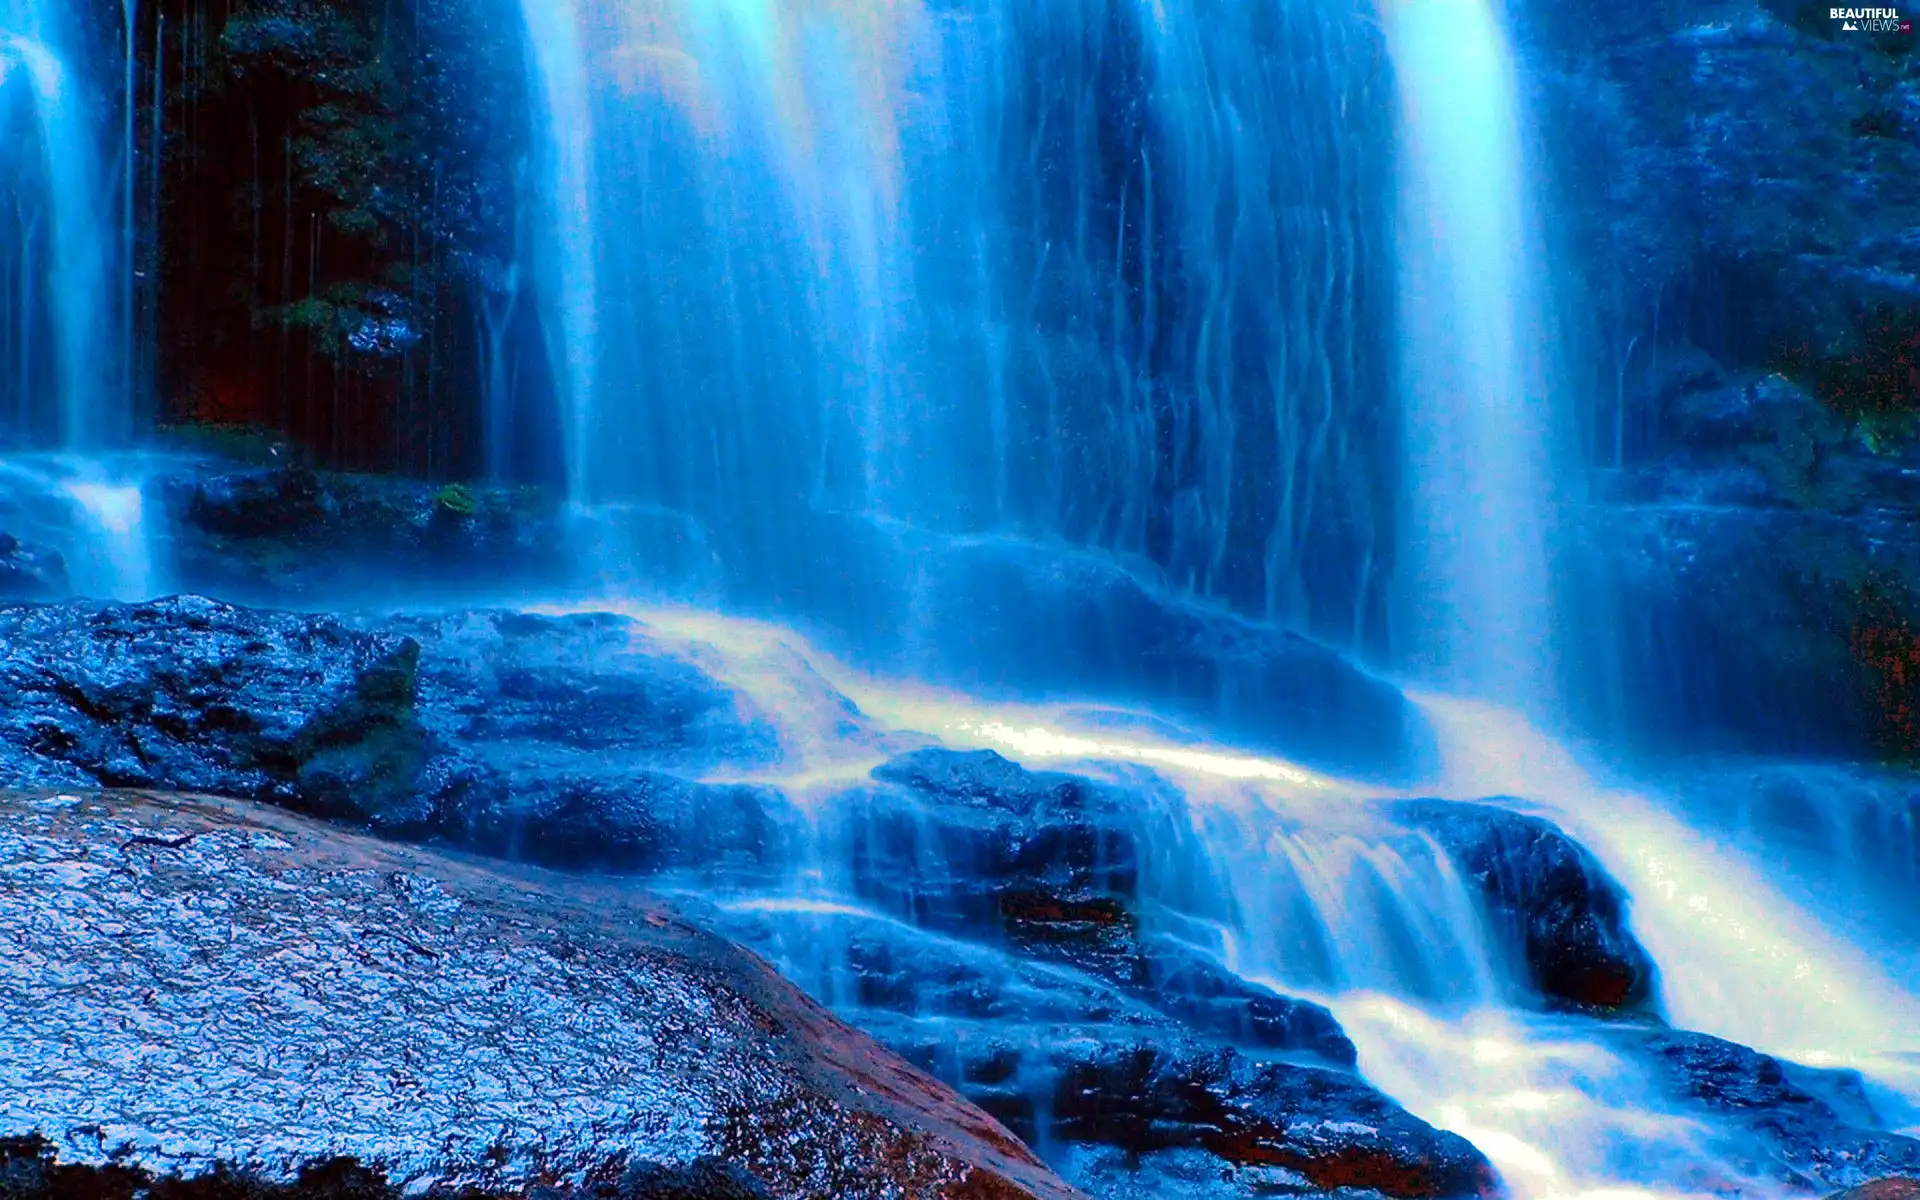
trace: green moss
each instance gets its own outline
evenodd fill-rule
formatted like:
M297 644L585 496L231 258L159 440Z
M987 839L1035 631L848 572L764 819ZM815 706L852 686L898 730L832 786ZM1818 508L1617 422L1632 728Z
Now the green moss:
M456 516L465 517L473 516L478 510L479 506L474 492L464 484L454 483L441 488L434 498L434 505L437 511Z
M415 712L420 646L409 638L387 657L362 669L353 697L311 721L296 737L293 752L302 791L315 799L325 815L377 820L406 810L414 799L417 779L428 757L428 738Z

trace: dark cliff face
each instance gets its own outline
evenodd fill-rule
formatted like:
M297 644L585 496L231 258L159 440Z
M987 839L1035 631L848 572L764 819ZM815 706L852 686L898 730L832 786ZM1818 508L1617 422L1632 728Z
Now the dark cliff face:
M1588 721L1649 746L1911 756L1920 742L1912 717L1914 581L1920 579L1920 451L1913 436L1920 400L1920 60L1913 33L1844 30L1826 6L1783 0L1723 0L1702 4L1520 6L1515 18L1545 176L1572 354L1584 364L1576 407L1587 501L1569 510L1563 608L1577 632L1567 687Z
M289 433L324 462L443 476L475 473L482 463L476 399L489 386L513 387L520 350L538 344L531 326L513 313L515 181L526 119L518 72L500 68L519 60L520 22L510 3L439 0L245 0L232 4L170 0L148 12L141 38L143 87L160 102L143 104L142 121L158 120L164 141L157 172L158 369L165 416L173 420L261 425Z

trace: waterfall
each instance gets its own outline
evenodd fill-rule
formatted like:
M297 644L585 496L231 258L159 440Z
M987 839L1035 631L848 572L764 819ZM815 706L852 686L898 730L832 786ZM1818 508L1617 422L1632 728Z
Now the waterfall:
M15 397L12 407L27 414L29 431L46 430L58 444L74 449L116 441L128 432L114 325L118 256L95 114L80 65L69 53L80 44L61 3L9 0L0 10L0 130L0 195L11 191L22 234L0 253L9 273L19 380L26 393ZM44 371L35 363L43 337L52 350ZM51 415L42 408L41 391L54 397Z
M1410 476L1403 543L1413 587L1405 603L1405 625L1419 673L1462 691L1532 708L1546 702L1551 658L1546 544L1551 422L1543 380L1545 291L1527 238L1531 217L1514 68L1493 0L1383 0L1382 11L1400 94L1399 157L1400 378Z
M1178 588L1347 642L1374 636L1384 569L1387 484L1378 469L1388 375L1368 348L1384 334L1386 109L1379 39L1338 0L1250 4L1235 0L966 0L962 4L836 0L523 0L536 139L530 182L543 234L534 252L540 317L551 344L570 492L578 503L636 502L685 515L738 570L764 576L833 552L832 515L966 534L1061 540L1127 557ZM897 594L901 579L860 581Z

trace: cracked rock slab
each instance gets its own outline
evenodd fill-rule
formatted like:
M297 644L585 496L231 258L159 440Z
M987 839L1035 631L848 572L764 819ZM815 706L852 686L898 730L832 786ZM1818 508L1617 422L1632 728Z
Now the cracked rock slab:
M120 792L0 793L0 1101L0 1137L45 1136L64 1163L118 1162L158 1175L198 1175L221 1164L285 1179L314 1161L346 1156L375 1166L405 1192L466 1188L516 1195L541 1184L592 1184L648 1163L677 1168L719 1159L744 1169L772 1196L820 1199L1077 1197L998 1124L806 999L757 958L696 929L630 888L470 862L366 839L287 814L223 801Z

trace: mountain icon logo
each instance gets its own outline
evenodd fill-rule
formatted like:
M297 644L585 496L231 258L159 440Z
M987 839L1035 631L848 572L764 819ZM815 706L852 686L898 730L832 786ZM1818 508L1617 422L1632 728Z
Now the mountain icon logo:
M1843 23L1842 27L1843 31L1857 31L1859 27L1850 21Z

